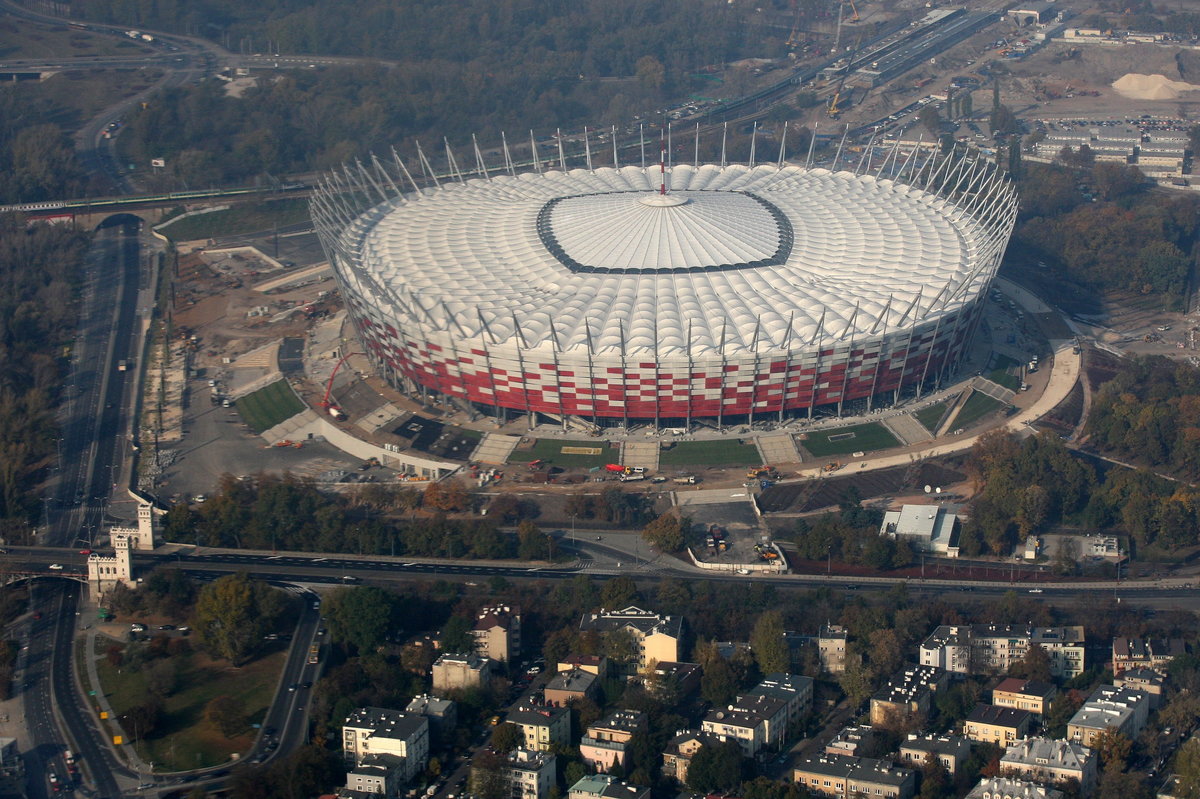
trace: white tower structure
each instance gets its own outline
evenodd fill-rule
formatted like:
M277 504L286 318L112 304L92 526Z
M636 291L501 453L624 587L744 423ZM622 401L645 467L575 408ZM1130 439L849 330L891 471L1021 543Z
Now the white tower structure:
M114 555L91 554L88 559L88 584L94 600L99 601L103 594L112 589L116 584L120 583L132 588L136 584L133 578L130 552L134 541L131 536L120 534L114 529L112 537L112 543L115 551Z

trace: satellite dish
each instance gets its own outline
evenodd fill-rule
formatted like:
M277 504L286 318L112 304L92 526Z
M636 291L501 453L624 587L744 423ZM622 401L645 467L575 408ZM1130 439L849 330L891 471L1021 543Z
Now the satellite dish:
M941 487L937 487L935 490L935 493L939 494L942 492L942 488Z
M932 489L933 488L929 485L925 485L924 488L924 492L927 494L931 493Z

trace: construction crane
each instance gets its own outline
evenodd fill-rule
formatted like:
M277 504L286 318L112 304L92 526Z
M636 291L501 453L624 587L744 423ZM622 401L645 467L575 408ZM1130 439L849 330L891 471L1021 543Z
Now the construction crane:
M840 44L843 22L845 21L853 23L857 22L861 19L853 0L849 0L852 11L852 15L848 20L844 20L844 6L848 0L839 0L838 5L838 17L835 35L835 41L831 52L836 55L840 50Z
M843 91L846 78L854 67L854 63L863 37L860 34L851 53L841 71L841 76L827 108L827 115L832 119L838 119L843 109L840 104L843 100L848 98L850 91L843 97Z

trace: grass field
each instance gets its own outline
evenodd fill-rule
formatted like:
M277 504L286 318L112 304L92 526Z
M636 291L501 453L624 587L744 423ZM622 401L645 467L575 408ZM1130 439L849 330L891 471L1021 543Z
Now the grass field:
M756 447L736 440L715 440L681 442L660 452L659 463L663 466L713 465L761 465L761 456Z
M811 433L801 442L801 446L815 457L850 453L858 451L875 451L899 446L899 442L892 433L879 423L867 423ZM848 433L854 434L849 438L841 438ZM831 441L831 437L839 439Z
M984 416L1001 408L1004 404L998 400L979 392L974 392L967 400L955 418L953 424L955 428L962 428L971 424Z
M306 200L296 198L260 203L242 203L226 210L179 219L168 223L158 231L174 241L188 241L263 231L307 221L309 214Z
M1013 391L1018 390L1021 382L1019 376L1009 373L1009 367L1019 366L1019 362L1005 355L997 355L993 370L986 374L987 379Z
M913 415L922 426L932 433L936 433L938 427L947 410L946 402L940 402L917 411Z
M239 702L248 724L261 722L275 690L287 653L280 651L236 669L197 653L178 655L174 659L178 667L177 690L163 700L163 714L157 732L137 743L139 754L145 760L154 762L161 770L171 771L218 765L229 761L232 754L247 750L252 743L254 731L248 725L244 733L227 739L206 716L206 705L218 696L229 695ZM112 642L101 637L97 641L97 670L103 690L117 717L146 701L148 690L145 669L114 667L103 654Z
M72 58L95 56L121 56L158 55L151 45L122 35L109 35L71 29L66 25L51 25L29 22L6 17L0 27L0 59L32 59L68 63Z
M550 465L566 468L589 468L617 462L619 458L619 449L610 448L607 442L601 439L571 440L551 439L538 439L531 449L518 449L513 451L508 460L509 464L521 464L541 459ZM601 448L601 453L597 455L567 454L561 452L564 447Z
M285 380L282 379L238 400L236 406L239 413L249 426L257 433L261 433L304 410L304 405Z

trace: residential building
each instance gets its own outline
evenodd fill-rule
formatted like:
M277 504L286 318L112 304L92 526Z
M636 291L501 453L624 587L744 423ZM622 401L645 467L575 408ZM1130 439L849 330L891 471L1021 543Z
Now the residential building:
M908 541L915 551L940 555L947 557L959 557L958 534L960 527L957 516L942 505L906 505L899 510L886 512L879 533L884 536Z
M786 730L793 730L799 725L812 709L814 680L805 676L780 673L772 673L767 675L753 688L748 691L746 697L761 696L775 698L786 703Z
M1156 709L1162 704L1166 676L1158 671L1148 668L1133 668L1125 671L1114 678L1113 682L1114 686L1134 689L1150 696L1150 710Z
M644 669L656 662L663 661L677 662L679 658L679 645L682 635L682 618L662 615L631 606L621 610L587 614L580 621L580 631L593 631L603 634L625 631L632 635L638 646L638 667Z
M19 779L25 776L24 760L18 747L16 738L8 737L0 737L0 777Z
M949 682L949 673L934 666L919 665L906 667L890 678L887 684L872 696L870 706L870 721L873 726L893 726L913 723L927 718L932 707L933 695L935 691L945 688Z
M608 673L608 660L605 656L570 654L558 662L556 668L557 672L569 671L573 669L577 669L591 673L595 675L602 680L606 678Z
M1112 670L1115 676L1128 670L1138 668L1155 669L1163 669L1173 658L1186 653L1186 648L1182 639L1138 639L1122 637L1117 637L1113 639L1112 652Z
M1033 720L1032 714L1026 710L982 704L978 704L964 722L963 735L975 741L993 743L1003 748L1028 735L1031 729Z
M556 755L548 752L536 751L518 747L507 755L507 775L510 786L510 799L548 799L554 786L556 777Z
M915 792L916 772L910 769L898 767L882 760L841 755L823 755L807 758L795 766L792 781L808 790L810 794L845 799L852 797L881 797L887 799L909 799Z
M436 741L447 741L456 726L457 720L457 705L454 701L426 694L415 696L406 707L406 712L424 716L429 720L432 738Z
M508 714L506 720L521 728L524 740L524 748L536 751L549 751L554 744L568 745L570 734L570 712L564 707L531 704L520 706Z
M503 605L482 608L477 614L471 633L475 640L477 653L499 662L507 662L518 656L521 650L521 616L519 607Z
M1064 792L1054 789L1045 787L1032 782L1003 777L985 778L968 793L965 799L1062 799Z
M403 789L408 780L402 777L405 767L405 758L389 754L372 754L364 758L363 762L352 767L347 771L345 788L339 791L339 795L348 799L365 795L378 796L388 799L396 799L403 795Z
M567 799L649 799L650 791L649 787L637 786L609 775L591 775L583 778L570 787Z
M1028 711L1038 716L1044 715L1049 708L1051 701L1059 694L1056 687L1053 683L1009 677L1002 680L992 691L992 704L1001 707L1010 707Z
M765 696L743 696L725 709L713 709L706 716L701 724L702 731L737 739L747 757L752 757L765 748L778 748L786 741L788 711L786 701Z
M717 744L729 739L708 732L691 730L684 730L677 733L667 744L663 752L663 772L665 776L675 779L682 784L686 783L688 769L692 759L703 746Z
M347 765L361 766L370 755L391 755L404 759L397 774L406 784L426 766L429 754L429 720L423 716L402 711L370 707L356 709L347 719L343 726L342 749Z
M665 690L665 686L673 684L676 697L681 698L689 696L699 691L702 674L702 670L699 664L664 661L659 661L650 670L646 684L647 690L652 694Z
M959 769L970 755L972 744L970 740L964 737L955 735L940 735L910 733L899 746L899 759L903 764L920 770L925 764L929 756L933 755L942 765L951 776L956 775Z
M835 675L844 673L846 664L846 652L847 632L845 628L839 625L826 624L820 631L818 635L818 645L821 664L824 670Z
M1095 737L1109 727L1113 727L1130 739L1135 739L1145 725L1149 714L1150 696L1132 688L1111 686L1098 687L1085 703L1068 722L1068 739L1092 748Z
M1097 759L1091 750L1078 743L1041 737L1033 737L1020 740L1009 746L1000 760L1000 775L1014 777L1048 786L1060 785L1072 779L1078 785L1081 796L1088 796L1095 787L1097 776Z
M599 772L608 772L615 763L625 767L627 750L630 742L635 734L646 729L648 721L644 712L633 710L618 710L588 727L579 744L580 755L585 764Z
M882 732L868 725L851 725L839 730L831 740L825 746L825 753L832 755L847 755L859 757L877 757L883 754L885 738Z
M432 687L435 692L447 692L453 690L484 686L498 671L497 663L489 658L472 653L467 655L451 654L442 654L432 665Z
M974 625L945 625L937 627L920 647L920 660L923 665L936 666L952 672L970 674L1007 672L1014 663L1021 661L1031 646L1038 645L1048 654L1051 674L1057 677L1069 678L1077 676L1084 671L1084 628L1080 626L1056 627L1035 627L1012 625L978 624Z
M572 701L587 699L596 700L599 695L598 677L593 673L577 669L557 673L545 685L543 691L544 698L547 704L565 707Z

